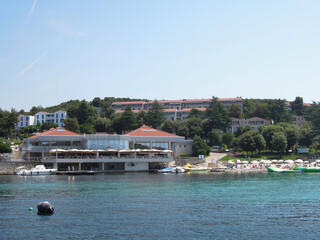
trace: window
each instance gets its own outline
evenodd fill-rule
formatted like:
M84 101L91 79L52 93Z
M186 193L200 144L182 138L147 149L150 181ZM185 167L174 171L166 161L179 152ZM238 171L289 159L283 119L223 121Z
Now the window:
M21 121L23 121L23 117L21 117Z
M29 121L29 117L27 115L26 120L27 121Z
M42 115L42 119L44 119L44 115Z
M26 126L28 126L28 122L26 122Z
M168 142L153 142L152 144L152 148L161 150L165 150L169 149L169 145Z
M42 120L42 125L44 122L44 120Z
M60 117L58 116L60 115L56 114L56 118Z
M64 116L63 112L62 114L61 112L61 118L65 117Z
M23 122L21 122L21 127L23 127Z
M37 115L37 119L39 119L39 115Z

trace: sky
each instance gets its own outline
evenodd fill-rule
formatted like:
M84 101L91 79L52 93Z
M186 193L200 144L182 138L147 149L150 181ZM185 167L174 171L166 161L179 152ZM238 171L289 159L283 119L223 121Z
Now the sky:
M46 1L42 0L0 0L0 109L12 109L29 111L32 106L48 107L73 99L90 101L95 97L124 97L148 99L193 99L217 97L222 98L235 97L269 99L285 99L292 102L297 96L303 97L304 102L319 102L320 80L320 1L316 0L240 0L160 0L103 0L99 1L65 0Z

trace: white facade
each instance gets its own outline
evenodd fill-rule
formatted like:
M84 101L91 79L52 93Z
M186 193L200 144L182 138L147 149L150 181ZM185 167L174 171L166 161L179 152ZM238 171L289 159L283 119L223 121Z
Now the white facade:
M46 122L51 123L49 122L57 124L58 127L64 127L64 125L63 120L67 118L67 112L65 111L60 110L53 113L41 112L36 113L35 116L35 126L38 122L41 124L45 123Z
M34 125L34 121L35 117L31 115L19 115L18 118L18 122L16 124L16 129L18 129L30 126L30 125Z

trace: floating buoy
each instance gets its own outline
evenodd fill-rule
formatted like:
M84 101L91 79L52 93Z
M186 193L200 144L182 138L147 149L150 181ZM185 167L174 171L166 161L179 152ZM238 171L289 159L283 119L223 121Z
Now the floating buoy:
M31 212L32 210L33 212L33 208L31 207L27 210Z
M54 209L52 205L47 201L42 202L38 203L37 207L38 211L38 215L50 215L54 213Z

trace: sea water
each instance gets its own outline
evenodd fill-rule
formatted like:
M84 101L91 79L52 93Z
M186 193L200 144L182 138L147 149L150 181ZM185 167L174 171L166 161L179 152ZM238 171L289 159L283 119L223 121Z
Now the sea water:
M320 233L320 174L297 174L251 173L247 174L231 173L152 174L145 173L127 173L123 174L106 174L87 176L64 176L60 175L44 176L0 176L0 239L303 239L319 239ZM50 216L37 215L36 205L42 201L48 201L55 207L55 213ZM31 206L34 210L28 211Z

